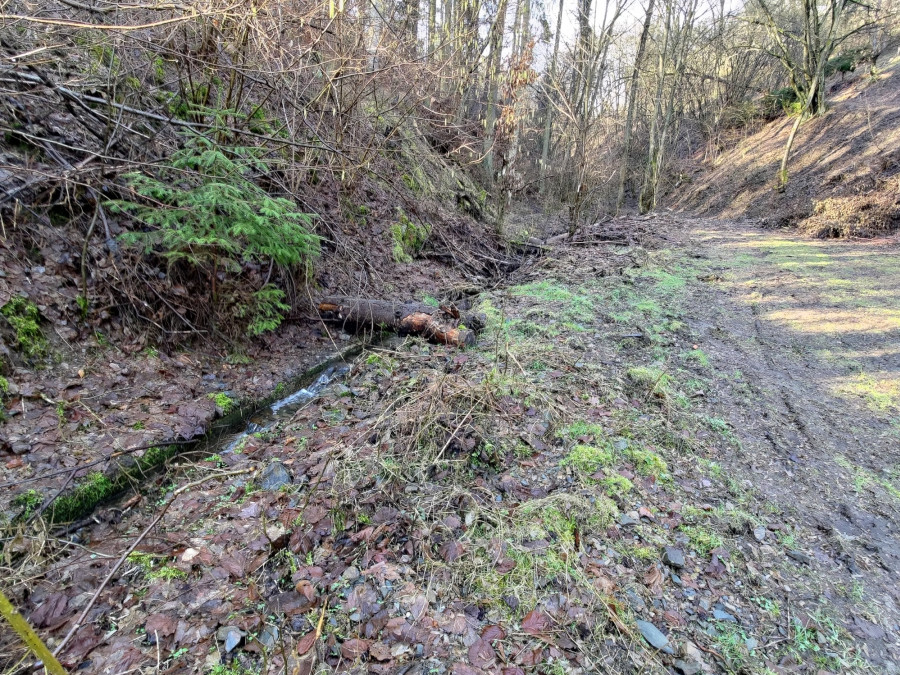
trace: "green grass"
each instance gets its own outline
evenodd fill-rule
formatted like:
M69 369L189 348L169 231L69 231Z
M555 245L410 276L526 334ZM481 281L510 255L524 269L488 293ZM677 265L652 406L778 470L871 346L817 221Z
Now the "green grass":
M699 553L703 555L709 555L712 550L724 546L724 542L719 535L704 527L697 525L681 525L678 529L687 536L691 547Z

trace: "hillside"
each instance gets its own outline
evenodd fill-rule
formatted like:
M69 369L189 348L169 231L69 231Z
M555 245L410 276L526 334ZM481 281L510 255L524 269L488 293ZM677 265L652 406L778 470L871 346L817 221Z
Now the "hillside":
M872 236L900 228L900 69L896 58L871 77L866 67L845 76L837 75L828 80L830 108L826 115L806 121L800 128L789 165L789 181L783 193L774 189L784 146L793 123L793 117L782 116L760 128L706 164L696 155L684 171L694 176L688 190L672 201L670 207L700 214L751 219L764 226L781 227L794 226L814 236Z

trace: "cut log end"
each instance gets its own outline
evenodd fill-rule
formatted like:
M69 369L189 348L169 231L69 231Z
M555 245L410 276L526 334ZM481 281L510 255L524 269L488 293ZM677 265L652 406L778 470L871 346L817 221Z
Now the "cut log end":
M434 314L445 313L450 320L459 319L459 311L454 312L413 303L401 304L376 300L340 298L324 298L317 307L325 319L356 327L369 329L380 327L391 329L402 335L419 335L433 342L459 347L473 346L476 341L476 331L465 328L461 329L443 324ZM481 317L475 315L465 317L477 331Z

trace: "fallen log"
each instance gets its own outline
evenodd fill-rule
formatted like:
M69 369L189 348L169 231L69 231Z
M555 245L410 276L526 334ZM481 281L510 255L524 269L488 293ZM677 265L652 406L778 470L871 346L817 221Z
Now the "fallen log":
M370 299L335 296L322 299L317 308L325 320L337 322L355 329L372 329L379 328L395 331L402 335L419 335L433 342L461 347L474 345L477 333L484 325L484 315L474 314L462 316L454 306L435 307L419 303L402 303Z

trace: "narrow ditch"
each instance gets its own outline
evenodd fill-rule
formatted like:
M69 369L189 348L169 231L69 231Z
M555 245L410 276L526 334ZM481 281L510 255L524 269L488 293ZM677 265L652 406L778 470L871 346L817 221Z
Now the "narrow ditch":
M315 398L329 384L343 376L350 368L349 362L373 341L356 342L324 359L297 376L281 383L268 397L240 401L232 412L212 422L204 433L188 440L145 448L139 457L132 454L140 449L127 450L110 459L105 469L90 472L56 494L46 506L43 513L44 519L50 524L76 523L90 516L97 507L110 502L137 488L160 470L165 464L178 455L190 453L205 455L232 453L248 435L270 429L281 419L289 417L299 408ZM83 470L75 468L73 473Z

